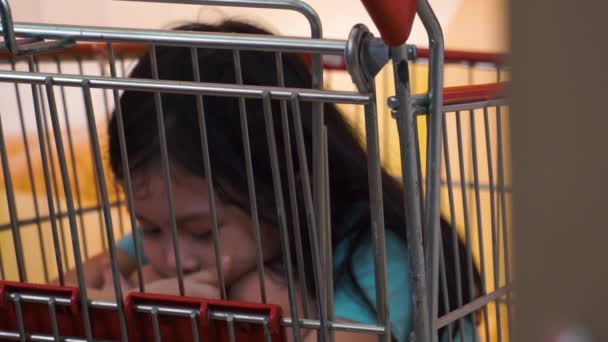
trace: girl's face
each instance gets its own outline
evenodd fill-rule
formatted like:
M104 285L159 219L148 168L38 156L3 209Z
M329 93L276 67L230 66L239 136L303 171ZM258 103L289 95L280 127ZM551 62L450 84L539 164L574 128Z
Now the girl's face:
M215 270L216 261L212 228L212 218L209 203L209 194L206 180L174 165L171 169L171 186L181 264L184 275L207 269ZM169 207L164 175L161 167L152 167L142 175L133 177L133 188L136 214L143 233L143 242L145 254L151 266L163 277L173 277L177 275ZM256 246L251 218L239 208L226 204L215 195L215 203L219 236L220 258L230 257L231 261L230 274L223 275L229 281L256 268ZM280 246L276 233L270 228L261 226L262 251L264 259L268 260L278 255Z

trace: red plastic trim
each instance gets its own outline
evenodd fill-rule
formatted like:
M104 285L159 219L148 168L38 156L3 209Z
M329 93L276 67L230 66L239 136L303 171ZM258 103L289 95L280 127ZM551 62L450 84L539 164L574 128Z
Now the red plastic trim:
M443 99L444 105L450 105L484 101L501 98L505 97L505 90L508 83L496 83L476 85L452 87L444 88Z
M506 54L483 52L468 51L456 50L445 50L444 55L444 61L452 63L468 62L479 63L489 63L501 65L506 63ZM422 58L429 58L429 48L417 48L417 57Z
M154 333L151 313L139 312L135 309L139 305L161 306L198 311L197 319L199 338L203 341L228 342L229 338L226 321L209 319L210 311L238 314L260 315L268 318L268 326L272 341L285 341L285 333L281 325L281 307L276 305L226 301L198 298L137 293L132 293L125 299L125 315L129 340L137 342L154 341ZM61 336L85 337L84 323L78 288L0 281L0 330L19 332L18 317L15 304L10 296L14 293L56 298L70 298L70 306L55 304L57 324ZM94 340L121 340L121 333L117 309L89 308L89 315ZM50 309L48 303L30 303L22 301L21 305L24 330L29 333L53 335L53 329L50 317ZM176 316L159 313L158 320L161 337L165 341L193 341L192 330L192 321L190 317ZM264 327L260 324L238 322L234 320L235 336L239 341L265 342Z
M67 306L56 304L56 311L57 325L62 336L84 336L83 331L83 325L80 317L79 296L79 292L78 288L70 287L63 287L48 285L39 285L4 281L0 281L0 330L18 331L18 317L14 302L9 296L14 293L53 297L71 298L71 305ZM51 335L53 334L49 305L45 303L31 303L21 302L23 321L25 331Z
M130 293L125 302L125 307L129 329L129 340L134 341L149 341L154 340L154 334L151 314L138 312L134 309L138 305L146 305L165 306L175 308L182 308L197 311L199 315L198 326L200 340L224 342L229 340L227 325L225 321L209 319L209 311L221 311L233 313L261 315L268 317L271 341L285 341L284 330L280 327L281 307L274 305L227 301L187 297L170 296L142 293ZM160 333L163 340L185 341L186 342L193 341L192 332L192 320L188 317L182 317L159 314L158 319ZM235 340L265 341L263 325L239 322L234 321Z
M413 24L417 8L417 0L362 0L362 2L373 21L380 32L382 38L387 45L392 46L398 46L406 42L409 37Z

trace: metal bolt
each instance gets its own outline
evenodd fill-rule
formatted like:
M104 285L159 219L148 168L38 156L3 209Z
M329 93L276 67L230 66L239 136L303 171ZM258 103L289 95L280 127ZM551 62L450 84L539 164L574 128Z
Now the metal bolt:
M398 110L400 103L399 99L395 96L389 96L387 100L387 104L390 109L394 111Z
M398 110L400 103L399 99L395 96L390 96L389 98L388 96L387 103L388 106L391 110L391 115L394 117L392 118L397 118L398 112Z

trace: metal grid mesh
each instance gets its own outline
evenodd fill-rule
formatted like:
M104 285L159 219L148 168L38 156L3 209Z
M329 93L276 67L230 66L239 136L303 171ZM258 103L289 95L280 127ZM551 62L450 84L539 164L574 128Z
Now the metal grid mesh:
M264 103L267 128L272 127L271 101L281 101L283 119L288 108L297 124L300 102L331 102L358 105L353 124L364 134L371 170L380 167L380 150L394 143L386 127L379 137L374 96L350 91L321 91L313 89L285 89L279 76L276 88L244 86L239 79L236 85L188 84L165 81L124 79L131 56L114 56L110 42L108 57L92 61L30 58L14 63L11 59L4 64L9 71L0 72L0 79L7 92L15 94L14 111L3 113L1 126L5 133L8 126L17 127L18 135L2 135L2 162L9 220L1 223L2 247L0 278L45 283L101 251L114 248L110 241L130 230L135 217L124 208L130 192L127 185L126 198L108 172L103 155L102 127L124 89L161 93L185 92L201 99L207 96L230 96L239 98L244 108L244 98L257 98ZM483 322L478 330L482 340L508 340L510 324L509 229L510 177L508 173L507 106L504 100L444 106L442 158L442 206L445 216L451 219L455 238L460 234L468 247L467 258L453 267L473 270L472 264L478 264L481 278L481 296L470 303L463 303L461 298L449 298L445 303L456 301L460 309L438 319L436 328L457 327L462 318ZM282 70L281 52L342 53L345 42L316 40L262 38L254 39L200 35L187 37L197 46L226 48L232 45L235 70L240 70L239 52L248 48L274 50L278 70ZM329 336L330 331L358 331L382 335L388 329L384 324L370 325L334 322L329 305L332 291L317 292L317 306L323 309L320 319L301 318L293 309L282 322L298 336L298 329L318 329ZM87 338L93 337L86 307L118 310L121 330L126 332L122 299L116 304L99 301L88 302L86 291L83 286L81 301ZM57 306L68 305L75 299L14 294L11 298L19 315L21 303L35 302L49 305L52 321ZM193 323L196 311L144 304L137 309L151 314L155 335L160 336L158 316L166 314L190 317ZM226 321L230 340L234 339L234 322L245 321L264 325L268 323L264 316L244 315L218 311L211 314L212 318ZM426 116L419 116L417 128L419 179L426 179ZM316 255L317 274L328 273L331 253L320 247ZM326 246L331 236L327 221L320 229L313 246ZM304 204L314 225L314 203L309 184L302 184L309 192ZM122 32L116 29L115 35L125 34L135 41L155 41L158 37L151 38L137 32ZM442 255L439 265L439 291L446 291L445 274L446 265ZM277 152L269 130L269 143L273 169L278 172ZM464 66L470 83L474 83L476 64L469 63ZM416 84L417 68L425 70L424 61L413 61L412 83ZM318 276L318 287L333 288L331 277ZM290 302L295 302L295 279L288 275ZM75 117L80 117L80 126L87 133L79 137L73 131ZM163 36L165 43L178 42L188 35ZM283 203L279 213L287 210L294 197L276 200ZM294 141L300 152L306 148L296 130ZM2 331L1 337L19 340L19 333ZM380 185L370 180L370 192L382 192ZM380 122L389 121L389 111L380 110ZM157 116L162 117L159 95L155 95ZM49 340L50 336L30 335L31 340ZM379 87L376 94L380 98L391 90ZM389 153L384 153L383 164L393 163ZM163 157L165 173L169 170L166 150ZM276 195L281 197L281 181L276 181ZM37 246L24 248L22 241L33 241ZM426 181L420 181L420 194L424 197ZM286 234L282 238L284 249L290 249ZM183 294L182 273L178 270L180 290ZM301 162L305 153L290 157ZM320 175L330 172L321 163ZM83 173L92 183L83 185ZM172 223L174 245L177 227ZM499 65L492 72L500 78ZM246 118L246 111L242 108L241 119ZM379 210L378 204L372 204L372 210ZM215 248L219 248L215 229ZM259 271L264 268L257 259ZM44 32L50 27L38 27ZM455 243L443 240L440 244Z

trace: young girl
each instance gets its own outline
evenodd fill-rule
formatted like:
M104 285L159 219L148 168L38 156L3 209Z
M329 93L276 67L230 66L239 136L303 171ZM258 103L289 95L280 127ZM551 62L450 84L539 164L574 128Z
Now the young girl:
M336 320L363 323L376 323L374 269L366 155L355 134L334 105L325 104L329 168L334 286L334 311ZM203 100L218 226L221 263L229 300L260 301L259 281L256 264L256 244L247 177L238 98L205 96ZM208 186L206 180L196 99L193 95L162 94L162 105L170 169L170 180L186 295L218 298L221 294L217 279ZM129 171L133 184L134 208L143 238L146 291L178 294L176 265L153 93L125 91L120 100L122 111ZM277 212L262 100L246 100L246 111L265 274L267 302L283 305L286 315L290 313ZM382 171L390 313L393 341L407 341L412 327L411 300L405 235L402 185ZM317 317L312 256L301 181L302 170L297 160L293 165L296 182L297 214L303 248L304 273L295 272L300 315L304 300L310 303L308 319ZM233 54L230 50L198 49L201 82L236 84ZM243 80L245 85L278 86L274 53L241 51L240 55ZM194 81L190 48L158 47L156 51L159 78L163 80ZM280 103L272 100L272 108L281 182L290 239L294 240L293 218L291 211ZM286 87L311 88L311 76L307 65L297 55L283 54L283 69ZM464 247L452 251L450 226L442 220L450 311L456 307L457 286L453 258L457 254L465 261ZM133 237L128 235L117 243L120 272L127 279L133 279L136 267ZM229 21L217 25L184 25L179 30L265 34L270 33L248 24ZM110 157L112 170L118 180L124 180L117 118L114 114L109 126ZM311 104L301 101L301 116L308 172L312 175L312 125ZM88 286L101 289L108 280L99 269L108 255L101 255L84 264ZM144 56L130 75L134 78L152 78L150 56ZM335 341L376 341L375 335L335 332ZM292 157L297 156L293 115L288 111ZM464 340L471 341L474 335L472 324L465 320ZM316 341L316 331L301 330L305 341ZM293 269L297 271L296 244L290 241ZM470 289L463 266L460 288ZM440 294L439 315L445 314L445 298ZM465 303L471 299L467 290L461 295ZM460 333L452 332L454 341L462 341ZM303 279L306 289L299 288Z

